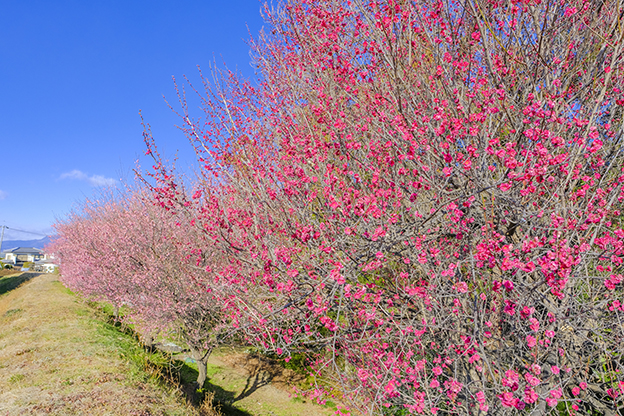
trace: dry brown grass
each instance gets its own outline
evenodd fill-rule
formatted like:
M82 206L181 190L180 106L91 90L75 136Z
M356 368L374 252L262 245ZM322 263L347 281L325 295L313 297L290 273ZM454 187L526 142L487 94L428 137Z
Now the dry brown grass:
M94 311L71 295L61 286L54 275L41 275L0 297L0 415L189 415L198 414L196 410L184 404L180 394L141 377L108 338L111 334L105 332Z
M16 270L12 269L8 269L0 268L0 277L3 276L14 275L12 274L18 273Z

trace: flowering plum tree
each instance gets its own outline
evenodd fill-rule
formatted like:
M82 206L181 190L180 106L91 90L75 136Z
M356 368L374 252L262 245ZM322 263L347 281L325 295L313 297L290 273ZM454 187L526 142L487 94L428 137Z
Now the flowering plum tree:
M204 192L195 199L206 208L189 214L207 234L223 261L219 274L243 290L264 285L267 291L250 316L248 338L282 354L304 349L314 356L317 373L336 383L355 407L368 414L399 410L412 413L487 414L568 412L615 414L624 397L622 342L624 231L621 221L624 173L622 166L623 4L613 1L339 1L290 1L265 13L272 30L251 44L261 79L255 87L226 72L203 92L205 119L193 121L182 96L184 128L203 166ZM179 212L191 203L159 159L151 136L146 133L149 151L157 162L152 173L159 184L153 188L162 207Z

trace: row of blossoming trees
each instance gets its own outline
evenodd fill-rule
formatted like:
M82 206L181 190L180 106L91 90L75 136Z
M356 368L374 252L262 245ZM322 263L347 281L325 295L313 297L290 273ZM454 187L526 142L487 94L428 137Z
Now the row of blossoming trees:
M434 1L292 0L264 12L270 30L250 43L259 79L251 84L224 70L197 91L205 114L195 119L180 93L182 126L202 165L195 185L189 185L162 159L147 128L145 138L154 167L140 175L142 186L122 199L91 203L58 225L63 280L71 289L129 307L147 335L176 328L201 363L218 343L236 337L285 357L304 351L323 391L339 391L352 408L364 414L596 414L615 415L624 405L624 234L621 211L624 200L623 112L624 106L624 5L621 1L499 0Z

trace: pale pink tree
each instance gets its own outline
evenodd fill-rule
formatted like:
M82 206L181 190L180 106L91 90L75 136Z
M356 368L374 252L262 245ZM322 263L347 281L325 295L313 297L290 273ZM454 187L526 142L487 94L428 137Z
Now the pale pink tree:
M230 332L231 326L224 311L230 302L228 293L218 279L211 280L214 275L207 270L207 265L218 262L208 251L200 252L196 247L200 246L206 249L209 243L198 239L192 227L183 227L184 219L174 215L148 199L146 193L138 189L104 203L87 202L79 215L75 214L55 227L60 236L55 248L61 260L61 280L69 287L89 297L110 302L117 308L124 305L128 308L124 318L135 325L149 345L156 334L181 340L197 363L199 372L197 383L201 388L206 380L206 364L212 350L223 341L223 334Z
M115 239L119 237L118 231L108 219L116 214L117 204L108 197L103 196L100 200L87 200L80 209L74 211L64 219L57 222L54 227L59 237L55 241L50 248L59 258L62 265L61 281L72 290L77 292L90 299L109 302L113 307L116 318L120 307L125 303L125 295L133 286L126 278L126 272L115 248Z

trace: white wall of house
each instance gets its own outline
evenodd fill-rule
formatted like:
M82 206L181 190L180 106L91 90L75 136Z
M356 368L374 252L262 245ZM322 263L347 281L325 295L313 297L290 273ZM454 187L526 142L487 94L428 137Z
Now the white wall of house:
M8 263L15 264L19 261L24 262L34 262L40 260L48 260L50 255L41 253L43 254L21 253L18 252L14 253L4 253L4 259L0 258L4 263Z
M5 263L10 263L15 264L17 260L17 256L15 254L11 253L7 253L2 261Z

